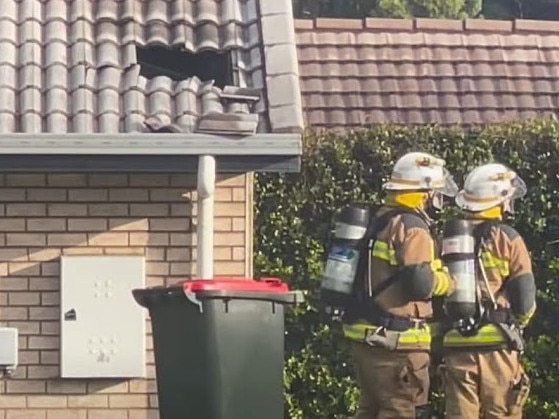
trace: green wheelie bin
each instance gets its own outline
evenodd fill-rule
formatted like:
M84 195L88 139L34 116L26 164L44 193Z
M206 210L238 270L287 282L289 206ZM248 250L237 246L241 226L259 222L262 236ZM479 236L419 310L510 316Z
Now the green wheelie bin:
M283 388L284 344L284 307L288 304L295 304L304 300L301 291L290 291L286 284L275 278L252 280L240 278L222 278L213 280L185 280L174 285L133 290L133 295L137 303L148 309L151 318L160 419L284 419Z

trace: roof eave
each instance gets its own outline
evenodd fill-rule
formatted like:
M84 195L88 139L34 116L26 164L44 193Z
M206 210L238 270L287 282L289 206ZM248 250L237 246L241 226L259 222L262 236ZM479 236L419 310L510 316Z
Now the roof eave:
M174 171L195 172L197 168L197 157L201 155L211 155L216 157L218 172L299 172L302 151L302 140L300 134L259 134L243 137L230 137L202 134L151 134L133 133L111 134L18 134L0 134L0 171L104 171L146 171L169 172Z

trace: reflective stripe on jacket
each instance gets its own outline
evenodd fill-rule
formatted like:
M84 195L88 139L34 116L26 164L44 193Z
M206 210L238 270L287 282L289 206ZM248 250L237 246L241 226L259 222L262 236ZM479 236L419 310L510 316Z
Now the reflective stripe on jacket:
M509 268L509 264L507 260L501 259L494 255L490 252L486 250L481 252L481 259L483 267L487 270L491 269L495 269L503 279L504 278L508 277L510 272Z
M455 330L451 330L444 335L443 344L446 347L479 347L500 345L506 343L506 340L503 334L496 325L488 324L481 327L476 335L471 337L467 336L463 336Z
M394 249L390 248L390 244L380 240L374 241L373 248L370 255L384 261L388 263L389 265L394 266L398 265Z
M380 240L374 242L371 254L374 257L386 262L391 266L398 266L395 249L391 248L389 244ZM431 257L431 267L434 272L440 271L445 269L442 263L441 259L437 258L435 254L434 243L431 243L430 249ZM436 295L445 295L443 294L435 294Z

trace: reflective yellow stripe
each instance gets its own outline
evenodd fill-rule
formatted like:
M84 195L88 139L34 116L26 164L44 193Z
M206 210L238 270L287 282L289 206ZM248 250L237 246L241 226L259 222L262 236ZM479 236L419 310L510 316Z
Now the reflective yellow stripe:
M443 340L444 346L488 346L505 343L506 341L502 333L498 328L498 327L492 324L488 324L481 328L476 335L470 337L462 336L458 331L454 330L449 331L445 336Z
M509 265L508 261L499 258L487 251L481 251L481 260L484 268L489 269L497 269L501 276L505 277L509 276Z
M534 304L534 307L526 313L525 314L518 317L518 322L519 320L520 325L524 327L524 326L528 325L529 322L533 316L536 310L536 306Z
M374 242L372 250L372 256L387 262L391 265L396 266L398 265L394 249L389 246L389 244L383 241L378 240ZM433 271L441 270L443 268L442 261L435 257L435 253L433 244L431 244L431 250L430 248L431 257L431 261L430 265Z
M368 326L360 324L356 324L348 325L344 324L343 327L344 336L349 339L360 341L364 340L366 336L367 330L373 328L372 326Z
M431 345L431 339L430 328L427 326L423 327L413 328L401 333L398 342L398 346L408 346Z
M373 245L372 256L387 262L391 265L396 266L397 264L395 253L394 249L390 248L390 247L386 242L380 241L375 241Z
M430 345L431 341L430 327L426 325L425 327L412 328L404 332L399 332L398 347L407 346L415 346L422 345L426 346ZM349 339L359 341L364 341L368 331L379 329L378 326L374 326L366 323L355 323L357 324L348 325L344 324L343 327L344 336Z
M432 261L430 265L432 270L435 271L441 270L443 267L441 259L432 259Z
M432 294L434 296L444 296L448 294L450 288L451 282L450 278L447 272L441 269L442 270L434 271L434 286Z
M434 258L430 265L434 275L434 288L432 294L434 296L443 296L447 295L451 284L450 280L451 281L446 269L443 266L441 259Z

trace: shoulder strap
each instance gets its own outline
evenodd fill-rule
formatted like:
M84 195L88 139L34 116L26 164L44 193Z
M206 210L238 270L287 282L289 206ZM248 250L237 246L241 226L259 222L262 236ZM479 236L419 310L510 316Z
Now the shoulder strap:
M412 210L405 208L394 208L381 215L377 217L374 217L369 225L369 229L366 235L368 241L372 240L375 241L379 233L387 226L391 219L399 215L408 214L414 215L418 217L422 217L418 213Z
M481 244L482 240L486 240L490 239L491 232L493 227L498 227L506 225L501 222L497 220L489 220L480 224L474 229L475 245L475 249L476 255L479 254ZM506 282L504 280L501 286L492 294L495 296L502 292L505 286ZM483 266L478 266L478 269L484 269ZM479 260L475 263L481 263Z
M407 214L413 215L423 219L420 214L412 210L405 208L396 208L387 212L372 222L379 221L369 239L370 240L376 241L377 236L388 224L392 218L398 215ZM388 288L403 278L403 275L399 275L399 272L397 272L388 278L371 291L369 298L375 299Z
M483 240L489 240L492 228L498 225L500 223L496 220L487 220L477 225L474 229L475 247L475 251L476 255L479 253L480 247Z

